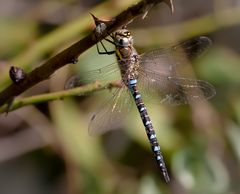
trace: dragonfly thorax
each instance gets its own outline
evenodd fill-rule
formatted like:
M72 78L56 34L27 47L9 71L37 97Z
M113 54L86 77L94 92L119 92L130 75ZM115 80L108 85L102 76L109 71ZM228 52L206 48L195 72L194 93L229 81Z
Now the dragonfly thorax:
M126 29L121 29L117 31L113 35L116 48L116 54L118 62L118 63L121 73L122 78L125 85L127 85L129 80L132 79L137 79L138 77L138 69L139 65L138 60L138 55L134 47L133 46L133 38L131 35L130 31L129 31Z
M132 47L133 50L131 50L129 55L124 57L120 59L118 58L118 63L122 78L122 79L126 86L127 85L128 85L129 80L134 79L138 79L138 74L139 64L138 55L136 53L134 48ZM118 54L121 53L121 52L117 53L116 52L117 58L118 56Z

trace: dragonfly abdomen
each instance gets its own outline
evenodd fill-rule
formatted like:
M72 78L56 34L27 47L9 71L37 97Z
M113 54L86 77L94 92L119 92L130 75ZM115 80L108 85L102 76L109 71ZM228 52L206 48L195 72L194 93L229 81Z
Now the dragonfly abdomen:
M132 79L128 80L128 87L131 92L141 117L143 123L145 127L145 130L147 134L153 152L156 160L160 169L163 174L166 181L167 182L171 181L170 180L165 163L162 155L161 152L160 146L157 139L156 134L153 128L151 120L149 116L146 108L142 100L141 94L140 93L137 88L137 79Z

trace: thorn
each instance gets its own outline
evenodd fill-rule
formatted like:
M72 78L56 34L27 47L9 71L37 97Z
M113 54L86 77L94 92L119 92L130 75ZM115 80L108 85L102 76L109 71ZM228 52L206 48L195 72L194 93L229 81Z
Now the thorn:
M114 20L105 19L101 19L97 17L91 13L89 14L92 16L95 23L96 27L99 25L104 24L106 25L112 22Z
M7 105L5 113L6 113L5 116L8 116L8 114L10 111L12 107L15 97L11 97L6 103Z
M148 13L148 9L147 11L145 11L142 17L142 19L145 19Z
M99 24L100 20L100 19L93 15L93 14L89 12L90 15L92 16L96 26Z
M174 13L174 9L173 0L163 0L169 7L171 11L172 15Z
M110 19L102 19L98 18L91 13L89 14L92 16L96 26L95 31L97 34L98 35L102 35L104 31L107 27L107 26L113 22L114 20L115 19L108 20Z
M107 28L107 25L105 25L109 22L106 20L102 20L98 18L91 13L90 13L93 18L93 19L95 23L95 27L96 25L95 30L95 35L97 36L102 35L103 31Z

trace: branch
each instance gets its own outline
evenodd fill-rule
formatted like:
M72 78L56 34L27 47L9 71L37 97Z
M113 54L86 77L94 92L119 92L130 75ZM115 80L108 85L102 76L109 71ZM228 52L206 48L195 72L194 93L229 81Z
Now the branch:
M4 106L0 107L0 113L9 112L25 106L42 103L55 100L59 100L63 99L67 97L78 96L83 96L93 92L99 91L105 89L110 89L114 87L120 87L119 83L118 81L112 82L97 82L96 80L96 82L72 89L56 92L54 92L46 94L37 95L20 99L18 99L14 100L9 109L8 105L6 103Z
M11 65L16 65L30 72L34 68L37 66L30 65L34 62L36 62L46 56L58 47L65 44L67 40L78 40L83 37L87 34L94 28L93 24L92 19L89 15L89 13L85 11L85 13L80 15L73 20L66 23L58 27L54 30L47 34L41 37L35 42L18 54L11 59L8 63ZM115 4L111 1L104 1L96 6L89 10L92 13L98 13L98 17L105 13L107 9L106 19L110 17L108 16L113 16L132 5L133 0L122 0ZM5 71L1 71L0 82L0 92L7 86L11 84L11 80L9 79L9 75L6 69L3 70ZM108 8L111 7L111 9Z
M42 81L47 79L58 69L69 63L71 63L77 59L82 53L107 36L107 34L114 32L117 29L127 24L131 21L136 17L142 14L146 14L150 8L154 6L159 3L164 2L169 6L173 12L173 7L172 0L143 0L129 8L121 13L112 20L112 22L108 22L106 30L98 38L98 40L96 40L95 32L94 31L84 38L61 52L48 60L43 64L32 71L27 76L21 83L17 84L12 84L0 93L0 107L9 100L20 94L31 87Z

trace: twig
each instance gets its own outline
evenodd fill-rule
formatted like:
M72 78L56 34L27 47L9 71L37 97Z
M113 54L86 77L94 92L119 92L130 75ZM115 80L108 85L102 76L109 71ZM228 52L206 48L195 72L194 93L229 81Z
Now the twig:
M56 92L45 94L37 95L29 97L24 98L22 99L18 99L14 100L10 107L9 111L6 103L4 106L0 107L0 113L3 113L7 111L9 112L25 106L30 105L42 103L55 100L60 100L67 97L77 96L86 95L86 94L101 90L108 88L116 87L120 87L118 82L117 81L113 82L97 82L96 80L96 82L79 87L72 89Z
M107 36L107 34L114 32L115 30L128 23L132 20L139 15L146 13L151 7L159 3L163 2L170 6L173 12L172 0L143 0L129 8L121 13L113 19L111 23L108 24L106 29L96 41L96 37L94 31L84 38L58 54L51 58L43 64L29 73L24 81L18 84L12 84L0 93L0 106L7 102L7 100L19 95L26 90L40 82L47 79L58 69L69 63L70 63L78 58L80 54L81 54L102 39Z

